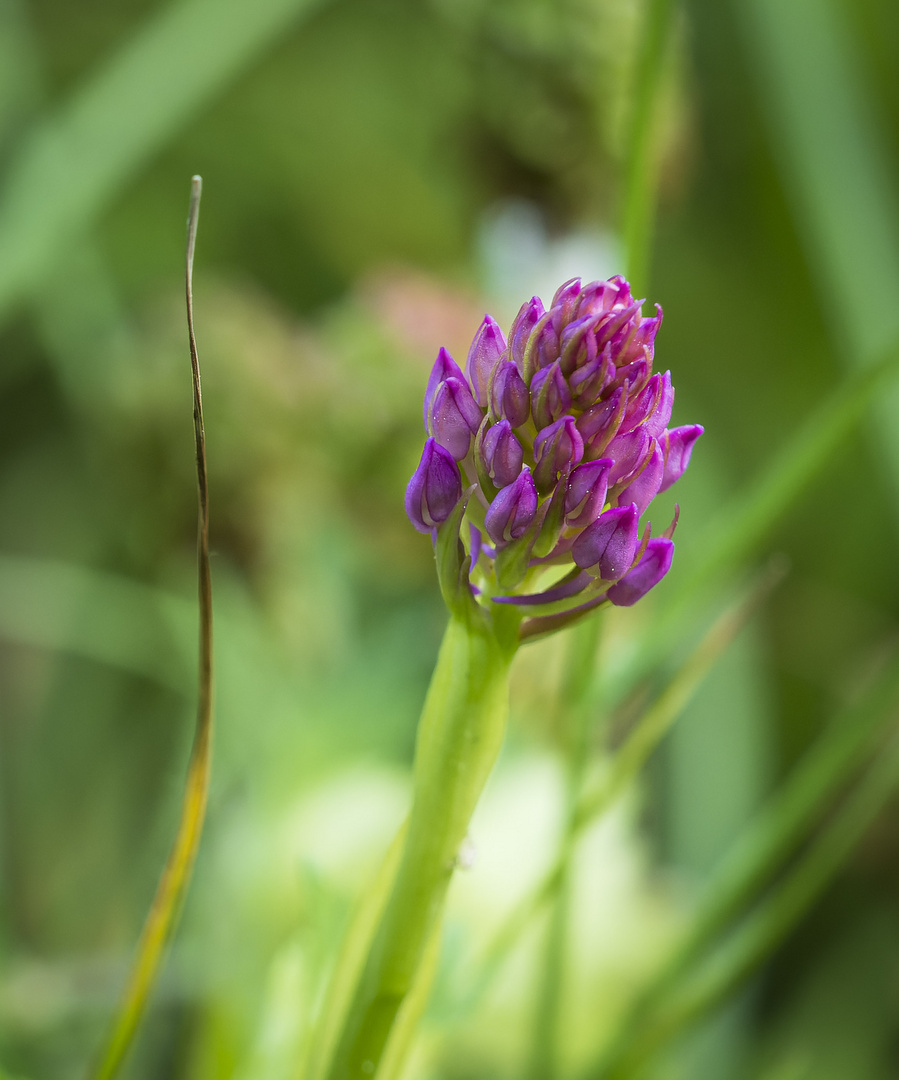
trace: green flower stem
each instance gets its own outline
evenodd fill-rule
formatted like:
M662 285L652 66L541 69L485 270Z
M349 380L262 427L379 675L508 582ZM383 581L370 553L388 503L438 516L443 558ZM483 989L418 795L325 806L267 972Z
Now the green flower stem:
M499 634L474 604L457 606L449 621L419 725L413 776L413 801L404 848L391 893L360 976L329 1071L329 1080L369 1077L376 1073L389 1036L418 973L430 942L439 927L448 888L474 808L502 745L508 709L509 667L516 647L508 642L515 634Z

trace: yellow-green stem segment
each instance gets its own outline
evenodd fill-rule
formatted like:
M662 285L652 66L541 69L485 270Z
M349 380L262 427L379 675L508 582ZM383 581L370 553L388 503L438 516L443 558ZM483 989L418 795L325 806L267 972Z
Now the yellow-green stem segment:
M502 644L493 627L474 604L451 615L419 724L414 762L413 801L403 853L393 887L348 1011L327 1080L352 1080L376 1075L389 1036L441 920L446 894L473 811L502 744L508 709L509 670L515 646Z

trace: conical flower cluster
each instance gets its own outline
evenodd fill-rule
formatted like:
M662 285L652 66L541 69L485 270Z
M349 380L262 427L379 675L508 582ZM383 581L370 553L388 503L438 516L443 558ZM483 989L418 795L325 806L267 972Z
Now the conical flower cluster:
M654 342L663 316L644 317L623 277L582 285L576 278L559 287L547 311L536 296L521 307L507 338L494 320L486 315L473 340L464 373L444 348L438 354L424 396L424 423L428 435L421 461L406 490L406 511L416 529L438 535L443 526L457 531L464 546L459 572L481 604L510 603L531 611L529 635L556 627L607 601L620 606L630 606L659 582L671 566L675 520L661 536L653 537L648 523L640 532L640 521L656 494L669 488L685 471L701 426L669 427L674 397L670 373L653 374Z

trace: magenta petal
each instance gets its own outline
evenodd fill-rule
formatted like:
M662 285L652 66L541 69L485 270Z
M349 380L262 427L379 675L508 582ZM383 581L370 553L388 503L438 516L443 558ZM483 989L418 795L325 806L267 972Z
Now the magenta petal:
M594 579L587 572L581 572L570 579L541 593L494 597L494 602L521 605L537 605L551 603L572 597L583 591Z
M619 502L623 504L635 503L640 515L644 513L653 499L659 491L664 472L664 461L661 449L657 441L652 439L652 450L648 462L640 473L632 483L619 494Z
M572 555L576 564L584 569L597 568L600 578L613 581L619 578L627 571L634 559L638 542L638 509L632 505L608 510L599 517L578 536L572 548Z
M405 509L412 524L420 532L430 532L449 517L462 494L461 477L453 456L430 436L426 441L420 462L408 484L405 495Z
M620 581L609 589L607 596L610 601L617 606L630 606L639 600L663 578L670 568L673 556L674 542L667 538L659 537L650 541L639 564Z
M486 512L485 525L487 532L498 546L520 538L524 534L536 515L538 500L537 493L530 470L525 466L517 479L511 484L501 489Z
M507 344L504 334L494 319L488 314L484 318L473 340L468 353L467 368L468 378L476 400L481 407L486 407L490 374L505 350Z
M660 440L665 460L664 476L659 490L664 491L674 484L683 474L689 463L695 442L704 431L702 425L687 425L666 431Z
M465 375L445 348L441 347L430 374L424 398L424 424L427 432L428 428L430 406L438 386L448 378L456 378L465 383Z

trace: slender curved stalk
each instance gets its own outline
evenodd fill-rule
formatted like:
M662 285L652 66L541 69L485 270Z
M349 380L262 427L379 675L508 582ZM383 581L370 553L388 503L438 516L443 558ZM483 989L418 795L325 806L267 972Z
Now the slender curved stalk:
M207 802L211 763L213 664L212 624L212 597L209 555L209 515L205 439L199 364L193 324L192 274L202 179L196 175L192 181L185 278L188 330L192 374L198 503L199 682L197 718L178 830L143 929L122 999L98 1066L92 1074L95 1080L108 1080L115 1075L130 1045L143 1013L189 882L201 836Z

